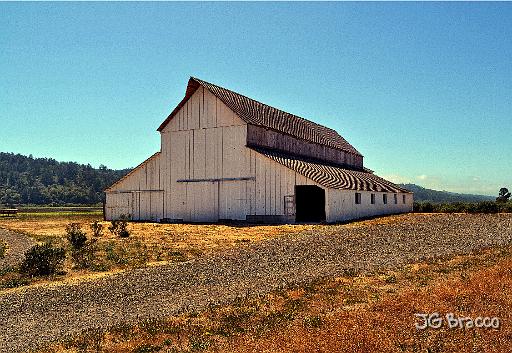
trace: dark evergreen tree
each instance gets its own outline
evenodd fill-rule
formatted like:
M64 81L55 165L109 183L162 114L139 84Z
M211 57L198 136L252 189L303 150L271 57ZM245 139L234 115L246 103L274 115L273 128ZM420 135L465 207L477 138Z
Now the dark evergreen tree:
M58 162L54 159L44 158L35 158L18 154L0 152L0 204L6 205L29 204L35 204L39 205L46 204L58 205L73 204L97 204L104 200L103 190L127 173L130 170L111 170L102 165L97 170L89 165L83 165L72 162Z
M511 196L511 194L507 188L504 187L499 190L499 195L496 199L497 202L507 202Z

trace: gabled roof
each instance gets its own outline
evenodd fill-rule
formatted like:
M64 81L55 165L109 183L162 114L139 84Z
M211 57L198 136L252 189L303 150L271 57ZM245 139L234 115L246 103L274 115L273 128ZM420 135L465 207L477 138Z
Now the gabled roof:
M342 189L361 191L388 192L397 193L412 193L400 187L391 182L379 177L373 173L344 169L334 165L327 164L324 162L280 153L273 151L256 148L250 148L257 152L285 166L327 188Z
M362 155L341 136L334 130L300 117L283 111L252 99L232 91L193 77L190 77L184 98L161 125L157 130L161 132L173 117L198 88L202 86L207 89L225 104L247 123L271 129L303 139L312 142L324 145L358 155Z

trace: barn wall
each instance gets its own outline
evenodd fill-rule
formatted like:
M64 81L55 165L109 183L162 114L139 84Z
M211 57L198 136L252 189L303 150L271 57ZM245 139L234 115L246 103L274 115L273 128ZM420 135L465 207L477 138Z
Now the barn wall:
M343 151L323 145L311 142L273 130L259 126L249 124L247 128L247 146L259 147L289 153L295 155L304 156L316 159L335 163L347 167L359 169L363 169L363 157L355 154Z
M197 222L211 222L220 219L245 219L246 201L246 191L251 183L250 166L250 152L246 147L246 123L242 120L221 101L201 86L191 97L161 132L162 144L161 148L163 161L161 175L164 192L164 217L171 220L179 220Z
M120 218L122 214L133 220L152 220L159 221L163 216L163 197L164 195L161 180L161 154L155 154L136 168L128 175L106 191L106 199L105 216L107 220Z
M328 222L335 222L380 215L410 212L413 210L413 195L406 193L397 193L397 204L394 203L394 193L386 193L388 200L387 204L383 203L383 192L356 191L351 190L327 189L326 198L327 208L326 210ZM355 204L355 192L361 193L361 204ZM375 204L371 204L371 193L375 194ZM406 204L403 203L402 195L406 195Z
M132 213L131 198L131 192L130 191L126 192L106 192L105 216L106 220L119 219L123 215L129 215Z
M256 152L251 150L251 172L255 176L255 180L248 193L248 199L249 205L247 214L253 216L285 216L285 196L294 196L295 192L295 185L314 185L321 186L302 175Z

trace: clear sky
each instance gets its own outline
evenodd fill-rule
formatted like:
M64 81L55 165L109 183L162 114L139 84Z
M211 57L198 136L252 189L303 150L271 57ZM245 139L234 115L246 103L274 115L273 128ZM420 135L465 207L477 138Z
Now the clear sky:
M500 186L512 187L512 3L0 3L0 150L117 168L133 167L159 149L159 135L155 130L183 96L189 75L195 76L336 129L365 156L365 165L395 182L411 182L428 187L450 191L496 194Z

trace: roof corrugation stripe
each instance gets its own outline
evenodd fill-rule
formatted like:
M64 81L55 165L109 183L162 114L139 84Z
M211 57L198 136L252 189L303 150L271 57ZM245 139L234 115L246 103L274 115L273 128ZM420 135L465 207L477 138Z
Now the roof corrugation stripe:
M358 155L362 155L341 136L334 130L300 117L283 111L237 93L232 91L196 78L191 77L188 84L185 97L161 125L158 129L160 132L196 90L201 86L207 89L225 104L247 123L264 127L294 136L305 140L338 149Z
M361 191L388 192L397 193L411 193L409 191L399 187L393 183L382 178L372 173L350 170L316 161L312 160L304 159L300 157L288 155L272 151L255 148L250 148L257 152L293 170L327 188L342 189Z

